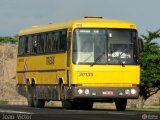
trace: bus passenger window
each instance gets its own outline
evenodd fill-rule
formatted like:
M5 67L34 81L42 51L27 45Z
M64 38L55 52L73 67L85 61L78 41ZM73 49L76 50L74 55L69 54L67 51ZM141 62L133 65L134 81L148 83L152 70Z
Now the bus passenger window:
M24 55L25 51L25 37L20 37L19 42L18 55Z
M53 52L53 35L51 31L48 35L48 41L49 43L48 48L49 46L48 50L49 48L49 52Z
M28 37L25 37L25 43L24 41L25 46L24 47L25 49L24 54L27 54L28 52Z
M33 39L32 43L33 41L32 45L33 43L32 52L34 54L38 53L37 52L37 36L34 36Z
M60 44L60 32L56 32L55 35L55 44L56 52L58 52L60 47L59 42Z
M67 43L67 35L66 30L65 30L61 32L60 34L59 47L60 52L61 51L65 51Z
M57 47L56 42L56 36L54 32L53 31L51 38L52 39L51 42L51 47L52 51L51 49L52 52L56 52L56 45Z
M44 42L43 35L38 35L38 39L37 46L38 50L37 48L38 52L39 53L44 53Z
M28 39L27 50L27 54L31 54L32 50L32 36L29 36Z
M51 44L50 33L48 33L47 35L46 33L45 46L45 51L46 53L50 53L51 51Z

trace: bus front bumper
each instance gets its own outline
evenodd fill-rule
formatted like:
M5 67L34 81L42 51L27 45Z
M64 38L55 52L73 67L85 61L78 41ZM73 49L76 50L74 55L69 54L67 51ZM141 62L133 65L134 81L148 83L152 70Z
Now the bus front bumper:
M133 99L137 99L139 95L139 87L124 87L126 88L122 87L77 87L73 86L68 89L67 87L66 89L66 94L66 98L71 99L83 98L98 99L106 99L110 98L115 99L122 98ZM67 92L67 91L69 91L71 92Z

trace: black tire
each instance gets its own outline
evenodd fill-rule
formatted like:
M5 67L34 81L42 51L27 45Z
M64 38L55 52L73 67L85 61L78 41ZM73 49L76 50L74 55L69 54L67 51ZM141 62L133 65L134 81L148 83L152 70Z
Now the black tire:
M82 102L78 102L77 105L78 103L78 108L81 110L91 110L93 106L93 101L84 101Z
M34 95L32 87L29 85L27 87L27 98L28 106L30 107L34 107L33 95Z
M65 94L64 85L62 84L59 85L60 91L59 95L60 93L60 98L62 102L62 108L67 109L73 109L77 110L75 109L87 110L91 110L93 106L93 102L91 101L87 102L89 101L85 102L87 101L80 102L72 101L65 98Z
M127 103L127 99L116 99L115 102L116 107L117 111L125 111Z
M62 102L62 107L65 109L75 109L75 107L74 102L69 100L63 99Z
M34 107L39 108L44 108L45 104L45 100L39 99L38 98L36 92L36 87L34 87L36 86L32 87L33 91L33 99Z
M37 108L44 108L45 104L45 100L35 99L34 100L34 106Z
M63 108L68 109L81 110L91 110L93 106L93 102L92 101L86 102L78 102L74 101L64 100L62 103Z
M60 93L60 99L62 102L62 108L67 109L76 109L76 105L75 102L69 100L65 98L65 93L64 86L61 82L61 84L59 84L60 91L59 95Z

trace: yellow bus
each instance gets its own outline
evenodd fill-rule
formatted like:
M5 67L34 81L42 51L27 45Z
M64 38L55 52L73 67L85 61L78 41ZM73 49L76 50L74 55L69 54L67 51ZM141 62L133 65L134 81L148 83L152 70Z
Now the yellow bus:
M62 23L52 23L42 26L33 26L30 28L21 30L19 33L19 40L17 62L16 81L18 93L26 97L28 101L28 105L31 107L37 107L41 108L44 107L46 101L62 101L62 107L66 109L92 109L93 103L97 101L102 102L115 102L116 109L122 111L126 109L127 99L137 99L139 95L140 74L139 55L142 48L141 40L138 37L137 28L135 24L131 22L118 20L105 19L101 17L87 17L77 20L73 20Z

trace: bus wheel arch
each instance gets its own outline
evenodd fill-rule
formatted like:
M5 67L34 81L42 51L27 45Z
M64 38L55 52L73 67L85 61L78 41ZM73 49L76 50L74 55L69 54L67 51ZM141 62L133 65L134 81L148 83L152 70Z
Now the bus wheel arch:
M63 96L62 98L63 95L64 83L62 78L59 78L58 81L58 99L61 100L62 100Z
M28 85L30 84L29 78L28 77L25 81L27 86Z
M64 82L63 78L58 78L58 85L64 84Z
M35 80L33 77L29 82L28 80L27 86L28 90L27 91L27 98L28 106L31 107L43 108L45 104L45 100L40 99L39 100L37 95L36 86Z
M58 99L61 100L62 104L62 108L67 109L73 109L75 105L75 102L71 101L67 99L66 99L65 95L65 91L64 80L63 82L64 79L63 78L59 78L58 87Z
M35 84L35 80L36 79L32 78L30 84L31 82L31 86L34 87L36 83Z

